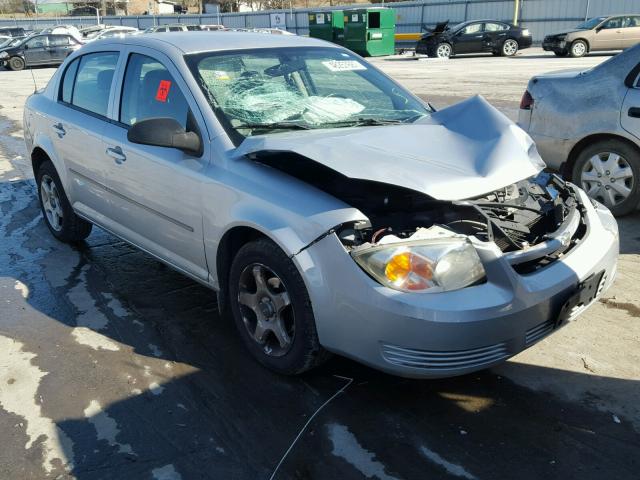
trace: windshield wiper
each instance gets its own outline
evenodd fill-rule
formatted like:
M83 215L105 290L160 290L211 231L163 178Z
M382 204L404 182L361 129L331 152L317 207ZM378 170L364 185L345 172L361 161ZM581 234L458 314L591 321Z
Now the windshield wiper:
M409 123L412 121L422 117L422 115L418 116L417 115L404 119L388 119L366 118L360 118L334 122L329 122L318 125L322 128L329 127L342 127L377 126L393 125Z
M275 123L259 124L260 123L249 124L245 124L233 127L235 130L246 129L263 129L268 130L270 129L275 130L280 129L303 130L307 130L312 128L304 124L298 123L291 123L283 122L279 123Z

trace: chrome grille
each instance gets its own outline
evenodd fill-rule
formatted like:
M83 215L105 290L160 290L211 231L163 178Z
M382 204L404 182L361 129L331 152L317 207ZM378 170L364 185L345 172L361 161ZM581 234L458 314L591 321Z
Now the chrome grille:
M491 364L510 357L505 343L500 343L494 345L472 349L453 351L433 351L405 348L393 345L385 344L382 345L382 354L386 361L393 364L403 366L437 371L451 369L476 368Z

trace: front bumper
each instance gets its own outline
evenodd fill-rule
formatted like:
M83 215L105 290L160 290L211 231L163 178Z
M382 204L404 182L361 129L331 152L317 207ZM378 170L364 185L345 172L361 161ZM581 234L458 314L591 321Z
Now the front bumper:
M542 44L542 48L546 51L561 52L567 50L567 43L565 40L551 39L545 39Z
M579 244L559 260L532 274L519 275L494 244L476 244L487 273L487 283L455 291L437 294L404 293L383 287L365 274L350 257L335 235L330 235L294 257L306 283L312 301L320 343L327 349L392 374L418 378L433 378L459 375L486 368L499 363L527 348L560 326L558 319L563 306L576 290L579 283L591 276L604 272L598 297L613 283L618 255L618 238L615 221L606 210L597 211L584 193L579 190L586 212L587 231Z

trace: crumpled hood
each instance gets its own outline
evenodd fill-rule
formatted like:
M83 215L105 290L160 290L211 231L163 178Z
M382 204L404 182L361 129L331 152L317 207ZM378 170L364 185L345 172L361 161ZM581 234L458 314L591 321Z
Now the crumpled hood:
M561 35L567 35L573 33L587 30L588 29L584 29L572 28L574 29L570 29L563 31L562 31L547 35L547 37L553 37Z
M440 200L459 200L483 195L539 173L545 166L529 136L515 124L488 103L484 98L476 96L437 112L413 124L289 132L285 133L247 137L234 153L236 157L261 152L294 152L332 169L347 177L390 184L414 190Z

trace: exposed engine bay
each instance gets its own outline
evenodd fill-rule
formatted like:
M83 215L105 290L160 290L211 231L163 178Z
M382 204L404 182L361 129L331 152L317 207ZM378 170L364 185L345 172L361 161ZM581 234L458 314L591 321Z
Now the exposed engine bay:
M494 242L505 253L527 250L545 241L565 223L572 212L581 208L574 193L561 178L553 174L541 173L536 177L523 180L480 197L457 201L436 200L422 193L389 184L348 178L327 167L294 153L280 152L260 152L249 156L254 160L278 169L308 183L358 209L367 216L370 221L344 225L334 230L347 249L397 242L405 242L449 234L472 236L481 241ZM551 262L570 249L584 235L585 223L581 222L571 241L561 248L533 262L525 262L514 267L521 273L529 273Z

